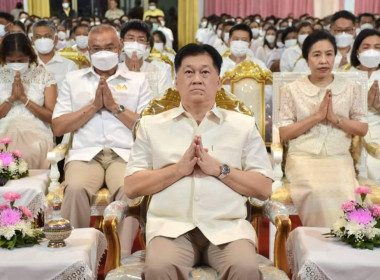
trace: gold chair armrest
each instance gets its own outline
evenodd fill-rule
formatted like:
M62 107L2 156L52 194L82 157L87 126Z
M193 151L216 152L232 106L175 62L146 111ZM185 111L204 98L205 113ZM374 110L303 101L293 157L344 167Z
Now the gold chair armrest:
M51 151L47 153L47 160L52 164L54 164L64 159L69 149L69 145L67 144L60 144L55 147Z
M107 240L108 248L105 266L105 275L110 271L120 266L120 259L121 253L120 242L118 234L117 228L123 218L128 217L133 217L139 220L142 232L144 236L140 238L140 242L145 246L145 235L146 213L147 208L150 200L150 196L144 196L137 199L128 201L129 202L121 201L115 201L108 205L105 210L103 215L104 217L103 227L103 231Z
M364 142L364 146L368 154L377 159L380 159L380 145L374 142L367 143L364 139L363 144Z

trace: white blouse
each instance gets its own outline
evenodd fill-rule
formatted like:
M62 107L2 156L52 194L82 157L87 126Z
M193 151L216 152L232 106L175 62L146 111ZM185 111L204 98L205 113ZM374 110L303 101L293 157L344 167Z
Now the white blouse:
M318 111L320 104L324 97L327 89L332 89L332 100L334 112L340 116L367 123L367 110L362 103L362 96L360 90L360 86L346 79L335 77L333 82L325 88L320 88L311 83L308 77L304 76L285 86L281 96L280 115L280 121L279 126L281 127L289 125L307 118L314 114ZM346 134L344 131L329 124L318 123L305 133L289 141L289 153L298 153L312 155L319 155L325 146L327 155L340 155L348 153L351 141L351 136Z

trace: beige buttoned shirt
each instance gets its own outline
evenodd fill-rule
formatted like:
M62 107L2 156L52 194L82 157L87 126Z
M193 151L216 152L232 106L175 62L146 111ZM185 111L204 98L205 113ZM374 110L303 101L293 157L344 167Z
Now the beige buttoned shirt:
M130 156L126 170L126 176L142 170L156 170L178 162L190 145L195 135L200 135L204 146L210 155L222 163L227 163L230 167L251 172L258 172L272 179L272 168L262 139L255 126L255 121L253 117L215 107L209 111L199 125L182 106L153 116L144 116L141 120L136 140L131 150ZM246 203L248 198L236 192L215 177L206 175L197 168L191 175L184 177L163 190L153 195L147 215L147 229L146 233L147 243L155 237L160 236L175 238L197 227L201 230L211 243L218 245L241 239L246 239L256 242L256 234L251 224L245 219L247 214Z

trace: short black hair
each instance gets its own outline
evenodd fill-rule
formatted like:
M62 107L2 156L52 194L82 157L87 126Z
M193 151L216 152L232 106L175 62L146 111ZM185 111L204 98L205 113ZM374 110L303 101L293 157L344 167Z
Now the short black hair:
M13 22L13 24L21 28L25 34L26 31L25 26L21 21L17 20Z
M364 17L371 17L372 21L375 22L375 16L371 13L363 13L359 15L358 18L358 22L360 23L361 18Z
M148 25L144 22L138 19L133 19L129 21L122 24L120 32L120 38L123 39L124 39L125 34L130 30L136 30L141 31L145 33L147 37L147 41L149 42L150 38L150 29Z
M380 38L380 33L378 30L374 29L365 29L361 31L360 31L355 40L352 49L350 59L351 65L355 67L359 66L361 64L357 56L358 56L358 50L360 46L364 39L370 36L379 36Z
M157 30L152 33L152 37L151 40L154 45L154 42L153 35L158 35L160 39L163 43L165 46L166 44L166 38L163 32L159 30Z
M301 21L297 24L296 29L296 30L298 34L303 27L310 27L313 31L313 27L311 23L307 21Z
M87 28L88 32L89 30L89 26L86 24L81 23L77 25L72 28L70 34L76 33L74 32L79 28Z
M250 27L243 23L239 24L237 24L232 27L229 32L229 37L231 38L234 31L240 30L245 31L249 34L249 37L250 41L252 40L253 36L252 32L250 28Z
M2 18L8 21L9 22L13 22L14 20L14 16L8 13L4 12L1 12L0 10L0 18Z
M328 32L324 30L316 30L307 36L302 46L302 54L303 58L307 61L308 59L308 55L311 49L314 44L320 41L326 40L330 42L333 46L335 55L337 54L337 48L335 40L335 37Z
M332 26L339 18L343 18L353 21L351 22L355 25L356 18L355 15L350 12L346 10L342 10L333 14L330 20L330 25Z
M0 46L0 60L1 64L5 64L6 62L6 57L12 54L12 53L19 52L29 57L29 63L33 63L38 64L37 60L37 56L34 50L28 37L23 33L11 33L7 35L3 38L3 39Z
M217 50L213 47L210 45L206 44L200 45L192 43L187 45L186 45L179 50L175 57L174 64L176 73L177 73L179 69L184 58L191 56L195 56L203 54L207 54L212 58L213 62L213 64L217 70L219 76L221 67L223 60L221 56Z
M284 31L283 29L283 32L281 40L284 45L285 43L285 39L288 34L293 32L296 33L297 33L297 32L294 26L289 26L291 27L287 27Z

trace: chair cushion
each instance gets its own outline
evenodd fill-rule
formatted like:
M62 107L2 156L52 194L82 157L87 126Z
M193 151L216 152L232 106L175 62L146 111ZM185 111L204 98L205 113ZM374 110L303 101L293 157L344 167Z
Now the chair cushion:
M121 266L109 272L106 277L106 280L140 280L144 265L145 257L145 250L141 250L136 252L129 256L121 260ZM260 255L258 255L259 268L263 275L263 280L287 280L289 279L284 271L280 270L273 266L273 262L266 258ZM189 279L206 280L213 280L217 279L217 272L213 269L206 266L197 267L192 270Z

